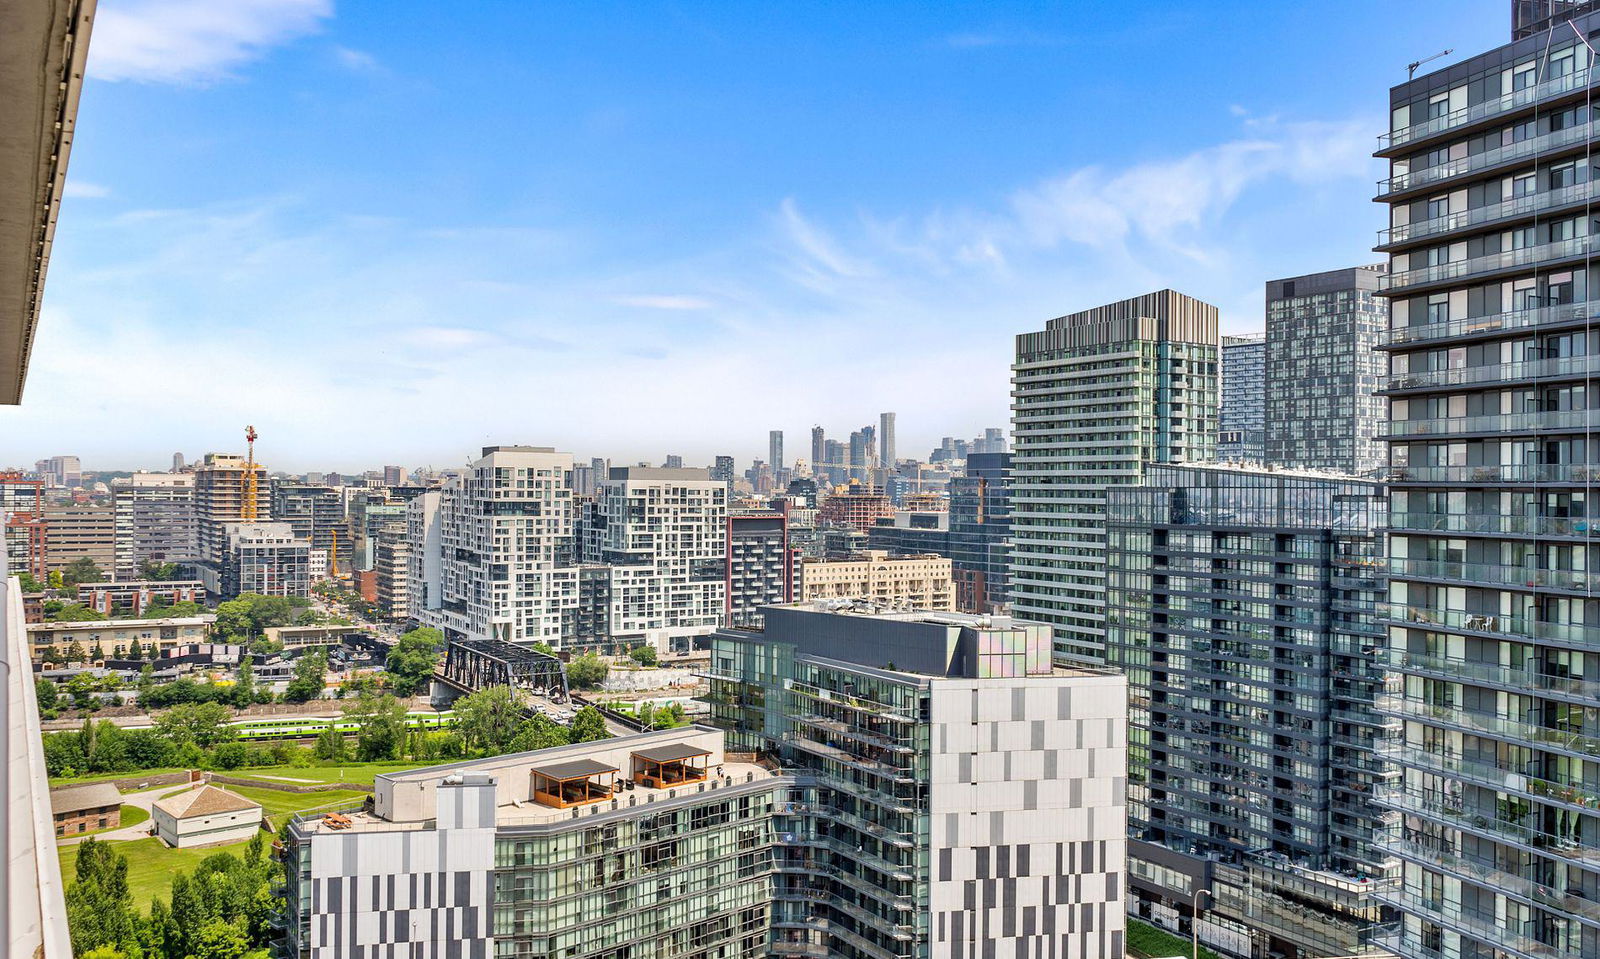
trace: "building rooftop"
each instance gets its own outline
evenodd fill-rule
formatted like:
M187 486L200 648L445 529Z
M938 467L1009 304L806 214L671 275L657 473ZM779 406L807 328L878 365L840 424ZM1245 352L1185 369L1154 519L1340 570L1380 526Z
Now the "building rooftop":
M203 785L193 789L160 799L153 804L153 810L162 812L180 820L220 814L226 812L261 808L260 804L216 786Z
M29 633L45 631L66 630L124 629L136 627L150 627L205 626L215 621L215 614L202 614L191 617L185 617L154 619L122 619L35 623L26 625Z
M1242 460L1238 461L1213 461L1152 464L1155 469L1185 469L1210 471L1220 473L1231 473L1331 481L1376 483L1375 479L1329 469L1288 467L1274 464Z
M110 806L118 806L121 802L121 793L114 784L107 782L82 785L53 791L50 794L50 803L52 812L57 815Z

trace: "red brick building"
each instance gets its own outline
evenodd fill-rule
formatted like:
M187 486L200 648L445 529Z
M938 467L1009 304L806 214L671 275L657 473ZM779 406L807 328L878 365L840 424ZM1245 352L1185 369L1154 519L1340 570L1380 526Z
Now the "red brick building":
M121 794L112 783L95 783L51 791L50 796L55 832L58 837L75 835L120 825Z

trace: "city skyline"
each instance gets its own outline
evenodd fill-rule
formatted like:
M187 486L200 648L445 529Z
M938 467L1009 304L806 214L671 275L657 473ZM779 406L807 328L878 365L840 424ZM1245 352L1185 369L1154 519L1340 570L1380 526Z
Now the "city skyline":
M183 3L123 3L101 17L25 405L0 411L0 462L68 440L86 460L134 467L160 447L230 450L237 423L254 422L270 438L300 434L307 467L393 460L455 466L479 445L527 441L656 461L661 440L692 421L697 435L746 438L752 453L771 424L755 404L695 404L707 381L756 395L775 364L829 372L854 388L813 390L807 415L786 433L895 408L907 414L897 444L909 452L1004 419L1005 344L969 330L1028 328L1084 304L1169 285L1220 305L1225 333L1260 328L1262 280L1364 261L1383 214L1366 200L1380 172L1368 155L1384 84L1437 48L1482 49L1499 40L1497 0L1373 34L1381 4L1346 5L1337 16L1180 2L1149 10L1029 12L993 5L979 14L891 7L832 18L797 11L735 24L725 10L690 19L647 10L632 18L499 11L493 31L470 17L364 17L361 4L256 1L204 31L185 21ZM1309 21L1351 61L1306 83L1282 82ZM1165 109L1160 77L1113 69L1152 47L1189 80L1189 110ZM454 148L482 109L498 137L468 158ZM122 368L172 368L174 342L192 359L177 377L119 378ZM725 451L688 437L676 450L693 462ZM209 398L179 420L168 416L175 395ZM1247 53L1222 68L1205 52L1218 44ZM354 403L383 402L384 418L348 416ZM456 70L469 36L481 70ZM718 97L736 75L754 99ZM989 389L947 390L952 378L993 383ZM914 316L929 335L907 339L902 319ZM794 152L771 131L780 128L809 146ZM858 35L873 38L874 57L855 56ZM403 127L412 150L387 151ZM461 401L482 413L462 429Z

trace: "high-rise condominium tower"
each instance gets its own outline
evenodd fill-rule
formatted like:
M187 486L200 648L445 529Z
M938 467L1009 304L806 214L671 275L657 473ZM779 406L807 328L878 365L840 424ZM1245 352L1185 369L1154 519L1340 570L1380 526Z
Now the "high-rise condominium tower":
M195 549L194 474L176 473L137 473L112 481L114 512L114 575L117 580L135 579L144 561L162 563L194 559Z
M1265 334L1257 333L1240 336L1222 336L1221 341L1221 394L1217 456L1221 461L1263 462L1265 451L1265 405L1266 401L1265 370Z
M1405 818L1384 847L1405 862L1403 887L1392 898L1406 916L1394 949L1410 958L1500 956L1535 959L1600 957L1600 606L1591 502L1600 461L1595 440L1600 338L1590 278L1595 248L1595 72L1589 38L1600 28L1600 13L1582 3L1542 26L1520 24L1524 38L1392 89L1390 130L1378 150L1392 173L1379 187L1391 220L1379 247L1391 257L1379 291L1389 302L1388 444L1391 485L1389 655L1398 676L1380 706L1404 731L1389 751L1403 777L1379 798Z
M822 476L826 457L826 440L824 428L817 424L811 431L811 467L814 476Z
M1218 316L1216 308L1168 289L1050 320L1043 331L1018 335L1013 373L1014 428L1011 579L1013 607L1019 617L1052 625L1058 659L1099 661L1104 651L1105 498L1108 487L1142 483L1146 464L1207 460L1215 455L1218 394Z
M563 638L563 619L577 603L577 569L562 563L562 551L572 534L572 502L565 476L572 466L572 455L544 447L498 446L484 448L482 457L435 492L422 493L407 504L407 522L412 554L409 579L411 615L424 625L441 629L447 638L493 639L517 643L544 642L559 649Z
M219 568L229 554L227 524L253 520L247 514L246 503L251 497L246 457L232 454L209 453L194 474L194 504L197 553L200 561ZM258 462L254 468L254 521L266 521L272 519L270 486L265 467Z
M1385 356L1377 350L1387 322L1386 308L1375 293L1387 267L1379 265L1336 270L1266 283L1265 393L1266 397L1266 461L1295 468L1317 468L1361 475L1372 475L1383 462L1381 436L1386 402L1376 392L1386 369Z
M782 430L771 430L769 434L769 456L768 461L775 472L784 466L783 434Z
M895 421L896 415L893 411L880 413L879 437L880 449L879 461L882 468L889 470L893 470L896 460Z

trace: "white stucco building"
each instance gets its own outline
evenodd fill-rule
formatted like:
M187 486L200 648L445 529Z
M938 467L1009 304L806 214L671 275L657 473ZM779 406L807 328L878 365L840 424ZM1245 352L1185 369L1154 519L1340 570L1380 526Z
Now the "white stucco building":
M199 785L194 788L160 799L152 807L152 818L156 836L171 847L187 848L245 841L260 829L263 813L261 805L240 795L211 785Z

